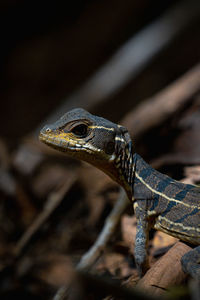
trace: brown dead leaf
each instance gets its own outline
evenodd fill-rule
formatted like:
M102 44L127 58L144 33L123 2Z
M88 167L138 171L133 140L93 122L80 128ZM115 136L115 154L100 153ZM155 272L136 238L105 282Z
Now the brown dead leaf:
M69 284L71 281L74 273L71 260L70 257L62 255L56 254L52 254L42 258L41 263L40 265L38 262L37 268L38 266L37 271L38 277L48 284L49 284L55 287L59 287L66 284Z
M186 279L187 275L183 272L181 264L181 257L187 252L192 249L189 246L181 242L177 242L166 254L159 259L157 261L146 273L138 282L137 287L148 292L152 295L156 295L159 296L163 294L170 286L177 285L181 284Z
M169 246L175 244L178 240L178 239L167 234L160 231L156 231L152 244L153 244L153 251L155 251L159 249L160 248L168 247Z
M140 278L138 274L138 273L137 269L134 269L132 274L128 279L123 282L123 286L124 285L129 288L132 288L136 285Z
M79 174L80 175L80 179L86 193L86 199L88 206L89 210L89 214L87 222L88 226L94 226L98 221L107 202L114 202L117 197L118 185L106 175L101 171L86 163L82 163Z
M119 278L124 278L133 274L135 269L133 269L130 267L128 262L125 256L121 254L113 252L114 253L108 253L103 256L103 260L97 265L97 269L100 271L107 270L114 276L121 277Z
M196 166L185 167L184 169L184 173L186 177L182 180L182 182L190 184L196 184L200 182L200 165L196 165Z
M121 222L121 226L122 238L125 243L130 250L131 253L133 253L134 247L134 242L136 234L136 217L134 216L130 216L125 214L125 215L122 216Z

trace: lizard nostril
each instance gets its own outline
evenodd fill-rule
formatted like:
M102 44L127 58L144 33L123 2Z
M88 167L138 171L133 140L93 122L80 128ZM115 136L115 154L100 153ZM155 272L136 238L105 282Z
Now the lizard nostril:
M42 130L44 133L50 133L52 131L50 126L49 125L45 125Z
M40 132L42 134L48 134L53 131L51 129L49 126L44 126Z

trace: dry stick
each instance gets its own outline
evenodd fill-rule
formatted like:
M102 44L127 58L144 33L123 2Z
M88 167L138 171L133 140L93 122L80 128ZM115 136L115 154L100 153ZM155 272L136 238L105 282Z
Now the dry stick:
M153 58L157 55L168 45L193 21L199 17L200 9L200 3L195 0L183 1L175 5L159 18L137 33L122 46L117 51L106 64L105 64L81 87L74 93L66 99L63 103L44 123L51 123L64 113L73 108L82 107L86 109L90 109L96 105L107 100L110 96L119 92L130 80L134 80L151 62Z
M199 64L173 83L151 98L144 101L128 114L126 116L122 121L122 124L128 128L131 134L135 138L144 134L148 130L160 124L164 121L168 119L173 113L179 110L187 104L200 90L200 64Z
M119 223L122 214L130 202L129 201L126 194L123 189L121 189L119 197L112 210L106 220L103 228L95 243L82 257L78 265L77 264L77 269L79 270L88 268L92 266L100 256L105 248L106 245L110 239L113 235L117 226Z
M77 270L85 270L92 266L97 260L100 256L105 248L106 245L110 239L113 235L120 220L123 212L125 210L129 203L129 201L125 192L123 189L120 189L120 194L111 212L107 218L105 222L104 226L100 234L94 244L82 257L78 265L77 266ZM56 300L60 300L65 299L68 293L68 286L62 286L57 292L53 299Z
M105 294L112 295L112 298L110 296L102 299L116 299L114 298L120 299L133 300L161 300L166 298L157 297L153 297L146 293L141 292L136 289L131 289L128 287L120 285L114 281L108 278L104 278L96 274L92 274L88 272L78 270L75 277L72 281L71 289L70 289L68 294L64 293L64 288L59 290L54 300L75 299L88 299L86 294L89 286L90 288L90 292L95 291L96 294L100 295Z
M14 253L16 257L20 255L25 247L28 243L32 237L41 227L60 203L63 199L63 198L66 193L75 182L77 178L77 175L73 174L72 174L59 190L50 194L47 200L43 210L36 218L17 243L14 250Z
M93 274L88 273L90 272L78 271L77 274L77 280L79 283L81 289L82 287L81 291L87 290L88 285L90 288L91 286L91 290L95 290L95 291L98 295L103 293L106 294L111 295L114 297L108 299L117 299L136 300L167 300L163 297L158 297L152 296L146 293L146 291L139 291L136 289L132 289L128 288L124 285L122 286L115 282L107 278ZM109 297L107 297L103 299L107 299ZM77 285L76 283L76 287L77 289ZM82 299L86 298L83 297Z

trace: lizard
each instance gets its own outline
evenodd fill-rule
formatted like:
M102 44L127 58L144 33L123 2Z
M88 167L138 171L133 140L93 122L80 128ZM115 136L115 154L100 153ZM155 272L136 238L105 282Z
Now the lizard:
M143 276L149 267L147 248L148 249L149 230L152 228L159 230L195 246L181 258L181 263L183 271L193 277L200 279L200 237L200 188L197 186L180 182L173 179L166 175L159 172L146 163L140 155L135 151L134 144L127 129L106 119L92 114L81 108L75 108L64 114L61 118L51 125L46 125L40 132L39 137L40 141L77 159L85 161L100 169L125 189L127 195L133 205L134 211L137 219L134 253L135 261L139 275Z

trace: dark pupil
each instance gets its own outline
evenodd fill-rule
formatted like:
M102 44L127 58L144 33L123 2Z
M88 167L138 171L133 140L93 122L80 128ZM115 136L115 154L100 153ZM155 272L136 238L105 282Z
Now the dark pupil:
M75 133L75 135L83 137L86 136L87 132L87 126L83 124L81 124L75 127L71 130L74 135Z

